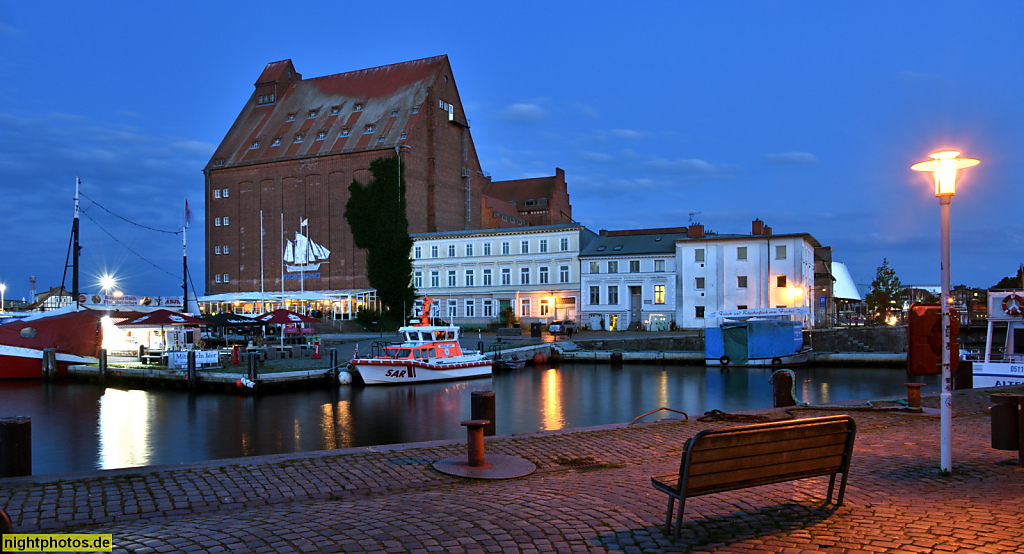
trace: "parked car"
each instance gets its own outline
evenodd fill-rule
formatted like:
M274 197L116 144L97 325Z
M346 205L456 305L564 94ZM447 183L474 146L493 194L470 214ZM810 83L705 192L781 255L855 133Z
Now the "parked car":
M569 320L558 320L556 321L552 321L548 328L549 333L554 334L564 334L571 335L579 330L574 322Z

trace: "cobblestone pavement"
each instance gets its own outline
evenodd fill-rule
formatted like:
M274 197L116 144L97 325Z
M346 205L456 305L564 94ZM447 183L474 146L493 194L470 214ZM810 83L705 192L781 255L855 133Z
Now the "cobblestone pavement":
M649 476L676 470L683 441L702 429L735 422L661 421L581 430L488 438L486 452L524 457L539 466L534 474L514 480L482 481L449 476L433 470L430 462L465 453L463 442L443 442L240 459L179 466L97 472L85 475L0 479L0 504L13 518L16 532L113 533L115 551L148 552L221 551L270 552L639 552L739 551L746 552L1024 552L1024 470L1016 465L1017 452L990 448L989 390L954 393L953 447L954 472L939 474L939 418L886 411L838 410L793 410L799 418L842 412L855 416L858 428L845 504L832 512L820 510L828 478L818 478L688 499L682 537L674 541L662 534L667 497L652 488ZM937 407L938 397L925 397L924 406ZM782 411L765 411L773 418L789 417Z

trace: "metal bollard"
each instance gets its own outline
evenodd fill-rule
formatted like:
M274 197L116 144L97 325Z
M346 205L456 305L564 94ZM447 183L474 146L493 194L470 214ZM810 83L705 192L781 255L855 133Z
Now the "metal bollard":
M248 365L248 379L252 381L256 380L258 376L258 364L257 355L254 353L250 353L247 357Z
M195 351L188 351L187 356L187 372L186 374L189 388L194 388L196 384L196 366Z
M492 391L475 391L471 393L471 416L472 420L489 420L483 430L484 435L489 436L495 435L495 430L496 426L495 419L495 393Z
M792 395L793 385L793 376L788 370L776 370L772 375L770 380L773 386L773 391L774 407L786 407L795 406L796 402Z
M907 390L907 403L909 408L914 411L921 411L921 388L925 386L923 383L905 383Z
M98 363L98 379L100 384L103 385L105 382L105 377L107 372L108 364L108 354L106 349L100 349L99 354Z
M8 477L27 476L32 474L31 439L31 418L26 416L0 418L0 478Z
M468 445L467 462L470 467L484 467L487 465L484 460L484 450L483 427L490 422L486 420L467 420L460 423L467 428L467 441Z

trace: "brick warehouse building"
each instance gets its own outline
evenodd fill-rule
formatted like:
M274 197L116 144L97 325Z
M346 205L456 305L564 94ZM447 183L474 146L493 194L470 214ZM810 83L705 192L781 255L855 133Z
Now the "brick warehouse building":
M261 291L261 278L265 291L350 291L368 288L364 251L355 247L344 213L351 181L370 182L370 161L400 152L403 161L410 233L439 232L481 228L483 192L491 181L482 173L447 55L304 80L289 60L269 63L257 80L253 93L204 170L206 190L206 294ZM308 240L317 259L302 263L299 252Z

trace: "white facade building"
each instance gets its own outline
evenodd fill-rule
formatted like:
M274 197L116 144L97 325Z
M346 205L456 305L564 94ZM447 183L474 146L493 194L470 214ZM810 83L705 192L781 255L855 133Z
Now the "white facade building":
M708 318L705 314L721 310L754 309L784 307L814 307L814 251L820 245L814 237L806 233L773 235L760 221L755 221L752 235L730 235L704 234L702 226L694 226L689 236L676 241L677 258L681 275L681 302L675 319L684 328L714 327L722 323L720 318ZM805 326L810 326L811 320L807 317L803 319Z
M455 324L480 327L504 322L503 312L513 311L518 321L524 326L534 322L548 322L558 319L577 320L580 295L579 253L596 235L578 223L559 225L412 234L413 248L411 254L413 269L413 283L418 299L429 297L438 301L436 315Z
M686 229L663 229L619 231L603 231L580 255L582 310L582 323L592 330L622 330L642 328L649 330L669 330L677 320L678 293L680 280L676 256L676 240L686 236Z

